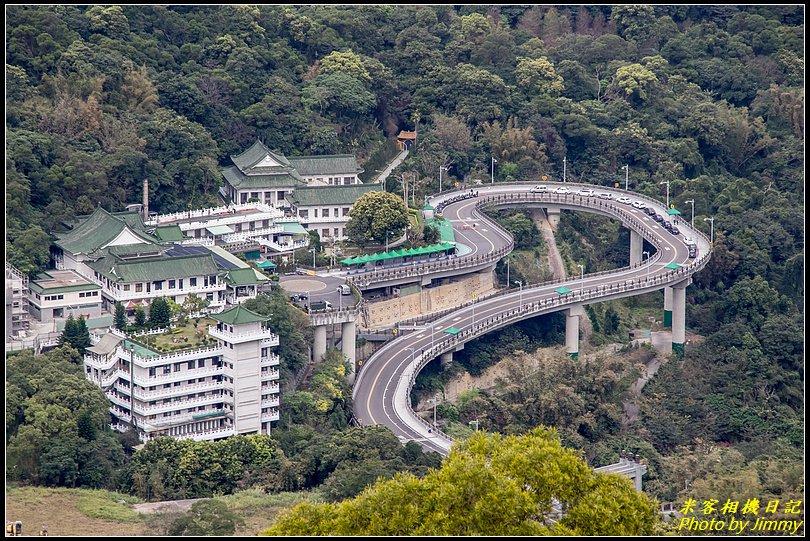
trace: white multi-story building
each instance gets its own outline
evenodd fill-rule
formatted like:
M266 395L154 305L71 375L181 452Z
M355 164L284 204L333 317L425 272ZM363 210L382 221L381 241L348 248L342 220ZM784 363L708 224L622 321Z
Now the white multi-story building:
M377 184L357 184L349 186L315 186L299 188L288 198L292 209L302 226L311 231L317 231L322 241L342 240L346 237L345 228L350 219L349 213L353 204L361 195L373 191L381 191L381 186Z
M31 314L40 321L49 322L53 320L70 316L88 318L100 316L102 303L101 286L89 280L72 270L50 270L42 274L30 283L29 305Z
M5 294L6 300L5 304L6 326L6 342L15 338L22 338L26 336L30 325L30 318L28 310L29 296L29 283L28 276L7 263L5 277Z
M279 344L278 336L265 326L267 318L238 306L211 317L217 322L208 329L208 345L166 353L159 353L138 342L138 337L126 338L111 333L103 336L86 353L84 362L87 379L101 387L109 399L114 428L122 431L134 425L142 442L162 435L199 440L212 440L238 434L268 434L271 430L271 422L279 420L279 357L270 350Z
M224 200L242 205L252 202L258 202L284 209L299 219L303 227L310 231L317 231L322 238L337 240L345 239L345 226L349 219L349 211L357 198L367 192L381 189L380 184L363 184L358 175L364 171L358 166L355 156L350 154L315 156L287 157L270 150L258 140L248 149L239 155L231 157L234 165L221 170L226 183L220 192Z

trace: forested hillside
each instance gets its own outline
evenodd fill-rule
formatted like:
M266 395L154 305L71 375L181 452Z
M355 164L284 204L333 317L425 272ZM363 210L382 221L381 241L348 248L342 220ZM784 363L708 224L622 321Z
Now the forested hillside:
M140 200L142 180L149 178L152 209L162 212L211 204L221 180L218 168L258 138L287 155L356 152L361 163L375 163L386 139L405 129L419 132L414 150L398 170L416 173L416 199L437 190L440 165L450 167L443 180L489 180L493 157L495 181L560 179L566 157L568 179L607 185L624 181L623 165L629 166L629 189L664 199L663 181L670 181L670 198L689 220L694 199L695 225L709 233L706 217L714 217L715 253L688 291L687 325L708 338L681 363L666 365L646 390L641 410L645 431L632 437L612 433L604 457L625 447L646 452L663 466L650 469L657 495L674 499L682 479L720 479L699 489L720 499L722 482L743 478L753 495L791 493L801 482L792 472L801 464L803 427L804 125L804 6L173 6L14 6L6 7L6 203L8 260L26 273L47 266L49 239L60 221L102 206L111 211ZM736 447L721 457L725 471L702 466L704 458L728 446ZM387 183L390 191L402 190L394 174ZM603 254L618 253L606 244Z

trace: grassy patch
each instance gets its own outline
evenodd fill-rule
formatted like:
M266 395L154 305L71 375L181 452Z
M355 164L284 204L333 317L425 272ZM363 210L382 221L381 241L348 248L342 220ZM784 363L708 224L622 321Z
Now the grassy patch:
M142 515L133 510L129 506L136 503L140 503L140 499L135 497L118 493L100 490L75 490L78 497L76 504L77 509L87 517L117 522L132 523L142 522ZM126 503L117 503L121 501Z
M175 328L168 334L145 335L130 340L149 348L157 352L176 351L188 349L194 349L203 347L213 340L208 334L208 325L216 325L216 321L206 318L200 318L199 323L195 324L196 319L189 319L185 326Z
M314 503L319 503L323 501L318 492L289 492L274 494L267 494L258 489L250 489L230 495L215 498L225 502L229 509L245 520L245 526L236 531L236 535L255 535L267 529L276 519L279 513L300 503L307 501Z

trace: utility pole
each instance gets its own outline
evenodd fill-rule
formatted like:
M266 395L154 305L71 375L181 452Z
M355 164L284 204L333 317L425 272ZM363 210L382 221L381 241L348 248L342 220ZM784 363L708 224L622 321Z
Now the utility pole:
M566 163L567 157L564 157L563 160L563 182L566 182Z
M691 205L692 212L691 217L691 226L694 230L694 206L695 202L692 198L692 200L686 200L685 203L690 203Z
M494 164L498 162L497 161L494 157L491 157L491 183L494 184Z

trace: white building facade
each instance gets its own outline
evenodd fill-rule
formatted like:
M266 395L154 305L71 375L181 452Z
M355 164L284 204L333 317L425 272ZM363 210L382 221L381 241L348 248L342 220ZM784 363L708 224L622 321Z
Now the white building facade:
M159 353L139 343L137 336L130 339L112 333L103 336L87 351L84 362L87 379L102 388L110 401L113 428L122 431L134 426L143 442L158 436L212 440L238 434L270 434L272 422L279 420L279 357L270 350L279 344L279 337L265 326L267 318L238 306L213 316L217 323L209 328L209 343L205 346L168 353Z

